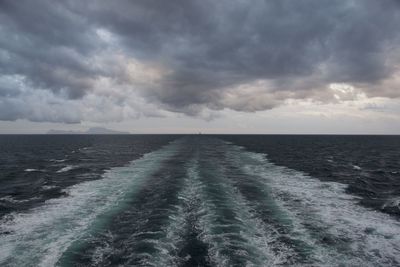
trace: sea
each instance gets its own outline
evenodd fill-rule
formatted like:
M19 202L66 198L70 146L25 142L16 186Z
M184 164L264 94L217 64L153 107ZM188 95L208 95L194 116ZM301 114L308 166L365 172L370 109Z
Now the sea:
M0 266L296 266L400 266L400 136L289 135L198 135L0 135Z

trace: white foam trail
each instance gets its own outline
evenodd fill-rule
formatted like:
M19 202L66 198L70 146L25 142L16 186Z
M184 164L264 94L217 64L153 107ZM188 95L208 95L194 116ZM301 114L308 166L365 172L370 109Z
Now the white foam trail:
M185 259L178 256L178 254L183 244L185 232L188 226L188 216L191 216L190 212L196 212L187 210L191 209L193 204L199 204L199 202L195 203L193 202L199 200L197 189L198 183L189 179L191 178L185 177L183 188L177 197L181 202L175 206L175 210L171 210L171 214L169 217L169 222L162 231L165 235L165 236L156 240L154 248L159 252L153 255L147 254L148 255L143 255L145 259L143 264L146 266L179 266Z
M133 161L129 166L114 168L105 173L103 179L86 182L72 186L67 190L68 196L63 198L48 200L44 206L33 209L26 213L14 213L7 216L0 222L0 233L7 233L0 236L0 265L5 266L54 266L65 251L74 241L83 239L90 233L90 227L100 215L102 219L107 213L123 207L127 198L139 188L143 180L156 170L163 161L174 154L177 148L176 144L172 144L154 152L145 155L140 159Z
M185 241L184 239L188 225L189 217L196 216L195 213L201 212L201 209L196 206L201 205L200 188L202 185L199 181L195 180L194 181L190 175L184 177L183 185L181 190L177 196L179 203L171 208L168 223L158 232L140 232L133 235L134 236L139 236L145 234L161 234L154 237L146 239L146 242L152 243L156 253L143 253L139 255L143 266L180 266L188 257L182 257L178 255ZM191 168L191 161L189 164L185 163L184 168L189 169ZM105 255L108 251L107 247L100 252ZM104 258L101 254L99 258Z
M266 224L252 212L251 203L248 203L241 194L223 174L223 170L219 169L220 173L214 175L218 178L215 185L221 187L221 194L224 196L226 203L213 202L205 191L206 185L202 184L198 169L198 163L189 169L189 173L190 181L195 185L196 195L200 197L201 207L199 213L201 214L198 227L202 231L201 236L202 241L209 245L209 256L212 262L217 266L232 266L233 257L237 257L248 266L275 266L283 264L290 258L293 253L293 250L277 240L279 236L273 226ZM235 220L231 222L221 222L219 213L225 206L235 213ZM238 231L234 230L221 232L218 230L223 228L241 229ZM227 254L224 252L231 251Z
M185 241L185 230L192 226L200 232L198 237L209 249L207 256L215 266L232 266L233 262L232 257L240 257L247 266L275 266L285 263L293 252L283 244L277 241L278 235L271 225L266 225L252 214L250 205L226 178L220 173L215 176L221 178L216 181L216 186L221 186L221 192L225 197L226 203L220 203L216 205L206 192L208 186L213 186L204 183L199 173L199 158L195 157L187 163L187 174L185 178L183 188L178 197L181 201L176 207L176 211L171 213L170 220L163 231L167 236L153 241L155 247L159 253L152 255L147 254L142 256L145 258L144 265L149 266L178 266L189 259L189 255L177 256ZM224 205L235 213L235 221L223 223L219 221L221 217L221 209ZM240 228L240 231L223 231L217 230L225 227ZM188 225L189 221L196 225ZM274 242L274 251L271 249Z
M60 173L67 172L74 169L78 167L79 166L73 165L70 165L66 166L58 170L57 173Z
M296 231L301 233L304 241L316 248L320 262L328 266L394 266L400 264L400 223L391 216L362 207L357 204L358 198L344 192L347 186L339 183L329 182L323 182L294 170L272 164L261 154L249 152L236 148L236 152L242 151L241 156L238 160L243 168L248 174L257 176L265 185L281 207L288 213L292 220ZM332 240L320 239L324 233L335 238Z

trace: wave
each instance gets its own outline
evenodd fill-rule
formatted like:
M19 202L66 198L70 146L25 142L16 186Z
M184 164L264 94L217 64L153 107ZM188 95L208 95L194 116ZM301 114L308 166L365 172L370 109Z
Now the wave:
M361 170L362 168L360 166L356 165L352 165L353 169L357 170Z
M224 171L212 155L199 155L205 151L196 150L191 157L187 157L182 167L186 170L181 189L174 198L178 200L168 211L168 220L155 232L149 232L151 221L142 213L141 220L147 220L147 226L135 227L137 231L129 237L127 243L134 247L145 242L147 247L146 251L138 250L126 251L122 254L136 260L135 265L154 266L230 266L234 265L245 266L268 266L284 264L288 262L293 253L292 248L279 240L281 238L276 229L262 220L253 213L252 206L238 191ZM96 249L91 259L98 264L104 264L104 260L111 254L115 253L110 248L111 238L115 238L114 234L110 234L101 249Z
M66 166L58 170L57 173L60 173L67 172L76 168L78 168L78 166L76 165L70 165Z
M25 213L8 214L0 223L0 240L0 264L10 266L34 265L38 266L73 265L78 262L93 266L117 264L141 266L351 266L395 266L400 264L400 222L386 214L373 211L358 205L359 198L346 193L347 185L331 182L323 182L298 171L271 163L264 154L250 152L238 146L213 138L187 138L172 143L157 151L152 152L124 167L113 168L105 173L102 179L90 181L75 185L67 189L67 197L47 201L43 206L35 208ZM398 205L398 199L391 199L387 205Z
M244 170L250 175L256 175L263 182L265 187L273 196L279 206L287 213L293 224L294 231L299 233L304 242L313 247L319 261L327 266L347 265L356 266L391 266L400 264L399 246L400 242L400 223L388 215L364 208L357 204L358 198L345 192L347 185L333 182L323 182L299 172L285 167L277 166L268 161L264 155L245 151L237 147L236 152L241 151L241 157L237 158Z
M276 229L270 225L267 226L254 212L252 206L237 189L228 176L224 173L224 169L219 164L218 166L211 156L208 162L203 162L191 170L191 175L192 181L201 181L203 185L202 187L201 199L203 215L199 219L199 227L202 232L200 236L201 240L208 245L209 249L208 255L214 266L269 266L278 265L286 262L291 256L293 252L290 247L277 240L278 235Z
M108 218L107 214L117 209L121 209L126 205L125 201L128 196L135 193L143 182L157 167L161 162L175 153L175 145L173 144L145 155L140 159L134 161L128 166L115 168L105 173L102 179L74 185L67 189L68 197L48 200L43 206L35 208L25 213L12 213L5 216L0 223L0 232L8 234L0 235L0 264L4 266L54 266L59 260L65 251L78 240L85 240L91 231L91 227L95 227L94 223L98 224L99 222Z
M150 199L143 196L142 192L136 195L139 199L130 201L133 206L128 208L114 220L115 227L101 234L96 238L87 240L87 244L93 244L83 251L84 257L77 259L81 262L89 261L94 265L107 265L115 263L109 259L120 258L119 263L126 265L155 266L223 266L242 265L252 266L277 265L287 262L293 253L292 248L279 240L280 236L274 228L264 222L253 213L252 206L237 190L213 155L208 155L209 151L191 147L190 143L185 143L186 151L167 164L167 170L162 168L155 174L164 184L158 184L157 179L141 189ZM170 172L178 179L170 180ZM177 187L170 185L175 183L182 184ZM171 190L171 186L179 191Z
M291 263L295 253L292 246L282 241L282 237L273 225L267 223L254 212L254 205L245 198L226 172L225 165L213 155L214 147L210 150L196 147L191 157L187 157L185 164L186 174L184 178L182 189L176 197L179 201L170 212L169 219L162 230L165 235L146 235L155 253L145 253L140 263L146 266L251 266L276 266Z

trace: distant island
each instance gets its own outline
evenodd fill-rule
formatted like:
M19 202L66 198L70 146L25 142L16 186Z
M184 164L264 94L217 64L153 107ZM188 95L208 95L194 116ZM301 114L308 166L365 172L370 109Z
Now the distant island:
M85 131L74 131L60 130L56 130L52 129L47 132L47 134L130 134L132 133L128 132L117 131L101 127L92 127Z

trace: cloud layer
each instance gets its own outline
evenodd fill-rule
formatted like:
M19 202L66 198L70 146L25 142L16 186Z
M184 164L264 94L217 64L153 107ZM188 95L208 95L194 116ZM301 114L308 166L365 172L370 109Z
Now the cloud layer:
M0 4L0 120L28 119L35 121L56 121L74 123L82 120L97 121L116 121L139 116L166 116L170 111L196 116L204 114L204 110L230 109L248 112L270 109L283 104L290 99L308 99L324 102L332 102L350 98L338 98L337 84L344 84L367 96L395 98L400 97L400 50L400 1L362 1L316 0L294 1L281 0L263 1L226 0L216 1L207 0L135 1L124 0L110 1L83 1L73 0L58 2L48 0L28 1L3 0Z

